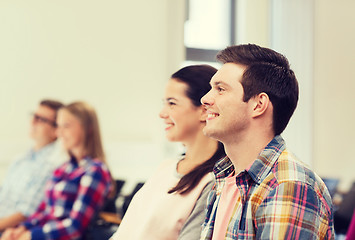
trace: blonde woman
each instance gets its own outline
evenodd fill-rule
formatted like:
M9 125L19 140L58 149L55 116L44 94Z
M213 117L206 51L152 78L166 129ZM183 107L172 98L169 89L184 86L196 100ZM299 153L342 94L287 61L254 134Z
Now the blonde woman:
M94 215L103 204L107 196L112 182L110 173L105 163L105 158L102 146L99 128L98 120L94 109L86 103L82 102L75 102L61 108L58 113L57 123L58 127L58 136L71 157L70 161L65 163L55 170L51 179L46 187L46 195L37 211L31 216L21 225L14 229L7 229L0 240L25 239L81 239L88 226L90 221Z

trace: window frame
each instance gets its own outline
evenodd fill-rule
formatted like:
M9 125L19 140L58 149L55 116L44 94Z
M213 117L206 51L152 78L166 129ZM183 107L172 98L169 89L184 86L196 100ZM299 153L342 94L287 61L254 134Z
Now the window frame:
M217 54L221 49L209 49L195 48L187 47L184 43L185 51L185 61L207 62L215 62L215 58ZM232 45L236 43L236 0L229 0L230 10L230 34L229 45ZM186 11L185 9L186 16L185 21L189 20L188 19L189 13L189 1L191 0L186 0Z

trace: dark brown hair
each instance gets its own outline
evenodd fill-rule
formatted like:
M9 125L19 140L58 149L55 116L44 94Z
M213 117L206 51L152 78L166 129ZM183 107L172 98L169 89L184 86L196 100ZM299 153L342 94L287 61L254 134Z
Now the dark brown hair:
M201 102L200 100L211 88L209 83L212 77L217 71L216 69L211 66L207 65L194 65L192 66L188 66L181 69L172 75L171 77L187 85L186 95L196 107L201 106ZM220 159L225 156L224 147L222 143L218 143L218 147L216 151L212 157L201 164L197 166L191 171L187 174L182 177L175 187L168 191L169 195L171 193L177 192L180 194L184 194L188 193L196 187L200 181L207 173L211 172L216 162Z
M218 143L218 147L216 151L212 157L206 161L201 164L197 166L190 172L182 177L175 187L174 187L168 191L169 195L171 193L177 192L180 194L184 194L188 193L195 188L203 177L208 173L212 171L214 166L216 162L226 156L223 144L219 142Z
M64 106L61 102L54 100L47 99L43 99L40 103L40 105L45 106L55 111L55 118L56 120L58 110L62 107Z
M299 92L297 79L294 73L290 68L287 58L280 54L270 49L261 47L253 44L248 44L244 45L237 45L228 47L217 54L217 60L223 63L234 63L246 66L246 68L241 81L244 91L243 101L247 102L253 97L263 92L268 95L273 106L273 126L274 134L277 135L281 134L286 127L297 105Z

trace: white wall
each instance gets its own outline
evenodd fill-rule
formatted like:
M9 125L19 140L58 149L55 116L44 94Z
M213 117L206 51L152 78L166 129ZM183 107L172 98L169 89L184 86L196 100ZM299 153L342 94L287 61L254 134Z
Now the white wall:
M289 60L291 67L295 73L299 84L299 98L298 105L284 133L282 134L286 141L287 145L296 155L299 159L311 166L313 165L313 122L314 118L313 113L313 44L314 38L313 34L314 6L313 0L300 0L296 1L290 0L272 0L270 5L271 29L271 33L270 37L271 43L271 48L285 55Z
M354 15L355 1L351 0L329 1L331 0L315 0L315 23L314 62L314 150L314 163L316 171L325 176L330 176L342 179L344 184L340 187L347 189L355 178L354 170L355 168L355 163L353 151L354 143L355 129L354 125L355 121L354 93L355 85L355 30L354 25L355 19Z
M106 151L115 176L126 176L133 172L137 179L142 178L166 155L175 148L165 142L161 121L157 117L161 105L160 101L165 83L171 73L180 66L184 58L182 29L184 17L184 1L167 1L163 0L111 1L72 1L64 0L59 2L39 0L30 1L2 0L0 4L0 107L1 111L0 126L0 181L10 159L29 145L27 133L29 119L28 114L43 97L52 97L68 102L79 99L86 100L96 107L101 123ZM238 43L251 42L275 48L288 57L301 83L300 105L290 125L293 129L287 129L287 139L301 159L310 163L320 175L338 177L347 182L354 180L353 170L355 165L352 155L355 113L352 103L355 78L353 67L355 60L355 33L353 11L355 2L351 0L332 1L328 0L237 0L237 8L239 25L236 30ZM307 136L303 143L304 132Z
M71 1L67 0L59 1L36 0L32 1L4 0L0 2L0 107L1 111L0 126L0 181L9 161L17 154L29 146L28 133L29 112L34 110L41 98L54 98L68 103L75 100L84 100L93 105L98 113L109 162L116 177L126 176L131 162L140 163L143 170L138 173L138 178L145 178L144 173L149 173L162 159L164 141L163 125L158 116L165 83L172 72L178 69L183 57L180 41L183 23L183 5L160 0L115 1L111 0L97 1L87 0Z
M236 0L236 34L235 38L236 40L236 44L240 44L253 43L265 47L270 47L270 32L271 28L270 24L270 0Z
M355 120L355 109L352 104L353 94L355 87L355 74L353 70L355 61L355 30L354 26L355 18L353 12L355 8L355 1L349 0L334 1L326 0L237 0L238 20L237 25L238 43L255 43L272 48L286 55L299 80L300 94L299 104L293 117L284 134L288 145L299 158L309 164L321 177L332 177L341 179L340 190L346 190L355 179L354 171L355 167L355 162L352 156L352 147L354 143L355 128L353 124Z
M303 161L312 166L313 160L312 144L313 138L312 130L313 118L312 112L313 102L312 82L313 70L313 1L309 0L296 1L288 0L237 0L237 43L254 43L262 46L269 47L283 54L289 59L292 69L294 70L299 82L300 90L300 97L298 106L288 126L282 135L286 140L288 147Z

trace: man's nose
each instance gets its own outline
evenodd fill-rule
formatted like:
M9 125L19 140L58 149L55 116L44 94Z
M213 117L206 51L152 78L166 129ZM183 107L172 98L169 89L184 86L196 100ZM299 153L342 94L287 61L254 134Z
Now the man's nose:
M212 98L211 95L211 91L210 91L204 95L201 99L201 104L206 105L204 106L209 106L213 104Z

